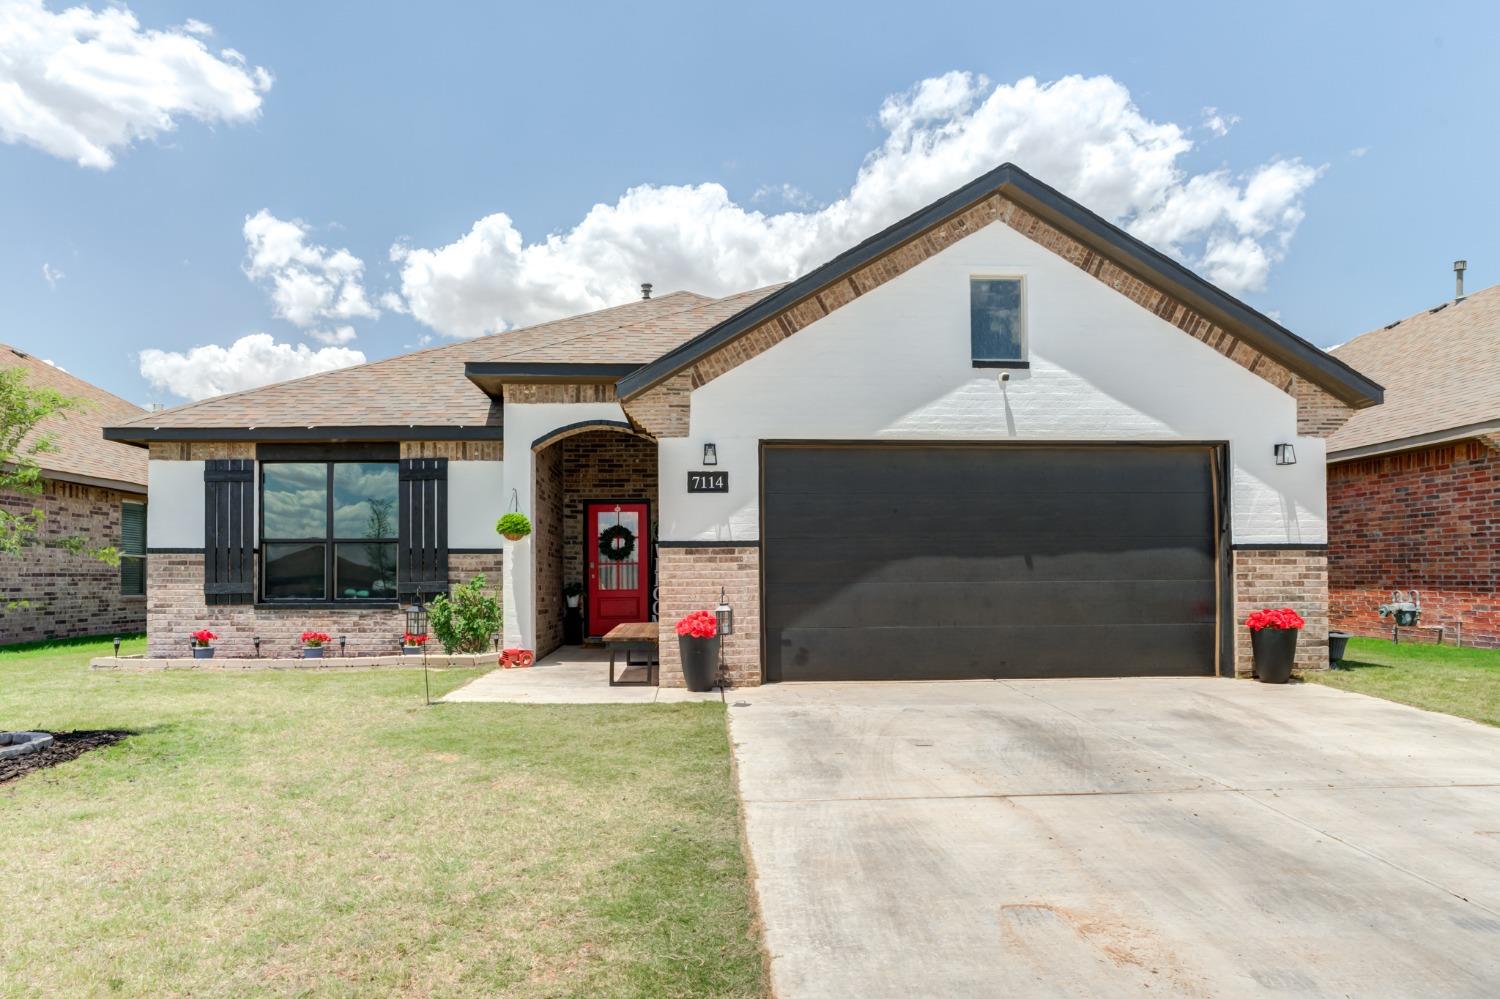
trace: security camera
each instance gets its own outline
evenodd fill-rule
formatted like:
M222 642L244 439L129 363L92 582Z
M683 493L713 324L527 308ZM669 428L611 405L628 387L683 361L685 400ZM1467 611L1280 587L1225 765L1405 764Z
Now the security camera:
M998 378L999 383L1002 385L1010 380L1010 371L1003 371L999 373Z

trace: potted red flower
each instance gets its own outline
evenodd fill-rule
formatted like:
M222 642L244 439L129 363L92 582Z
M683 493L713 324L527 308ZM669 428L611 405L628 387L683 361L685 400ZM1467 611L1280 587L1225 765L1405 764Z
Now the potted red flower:
M1305 620L1292 608L1261 609L1248 616L1246 623L1251 632L1254 672L1255 677L1265 683L1286 683L1290 679L1295 656L1298 631L1305 626Z
M303 647L303 658L321 659L323 657L324 645L331 640L329 634L313 631L305 631L300 636Z
M419 655L423 652L423 648L429 637L425 634L419 635L408 632L403 635L403 654L411 656Z
M193 658L197 660L214 659L215 648L209 643L217 639L218 635L207 629L202 629L191 634Z
M721 638L718 634L716 617L712 611L698 610L691 612L678 621L676 625L685 683L688 689L694 691L707 691L712 689L716 677Z

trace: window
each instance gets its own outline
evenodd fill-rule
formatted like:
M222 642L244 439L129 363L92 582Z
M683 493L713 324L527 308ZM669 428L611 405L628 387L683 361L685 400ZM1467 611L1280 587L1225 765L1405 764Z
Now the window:
M146 507L145 503L126 501L121 504L121 528L119 573L121 594L128 596L144 596L146 580L145 566L146 552Z
M1019 278L985 278L975 277L970 279L971 356L975 367L1026 367L1023 281Z
M262 594L266 601L393 601L397 599L397 558L398 464L394 462L263 462L261 510Z

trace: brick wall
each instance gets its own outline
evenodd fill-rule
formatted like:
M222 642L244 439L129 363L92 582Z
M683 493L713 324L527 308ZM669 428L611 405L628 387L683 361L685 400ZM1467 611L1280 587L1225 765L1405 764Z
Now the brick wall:
M564 557L562 582L585 579L585 541L584 502L593 499L638 499L650 502L651 538L655 539L658 510L658 452L657 443L619 431L597 430L574 435L555 445L562 450ZM654 546L645 544L646 551Z
M395 608L294 608L253 605L207 607L203 598L203 558L202 554L160 553L149 556L147 609L148 655L155 657L182 655L192 632L207 627L220 637L216 643L226 656L251 656L255 636L262 638L261 655L284 655L300 647L300 634L306 630L324 631L334 637L333 650L336 655L338 636L346 636L348 654L386 654L398 651L405 626L404 612ZM484 573L490 592L499 597L502 555L496 552L451 554L449 580L454 585L468 581L476 573Z
M1464 644L1492 648L1500 645L1500 453L1478 441L1463 442L1329 465L1327 481L1330 541L1329 580L1332 621L1336 627L1358 635L1389 638L1391 622L1378 618L1377 606L1389 600L1390 591L1417 589L1421 594L1424 625L1447 625L1445 640L1453 640L1456 623L1461 622Z
M126 500L143 501L144 497L96 487L48 480L41 496L0 495L0 506L17 515L39 507L46 516L35 537L40 543L28 547L18 556L0 555L0 645L57 638L134 633L146 628L146 598L121 595L119 568L54 546L63 538L80 536L92 547L119 546L121 534L121 503ZM7 603L25 600L30 606L5 610Z
M759 548L752 546L728 547L662 547L659 552L660 618L660 686L679 687L684 685L675 622L691 610L706 609L711 611L718 605L722 586L734 613L734 634L723 641L723 681L732 686L753 686L762 683L759 593Z
M532 549L535 569L536 653L539 659L562 645L563 639L563 602L561 591L564 582L563 487L563 452L561 446L551 446L535 454L533 466L534 488Z
M1322 549L1237 549L1233 552L1235 665L1236 675L1249 676L1252 668L1250 633L1243 623L1253 611L1264 608L1291 607L1304 617L1306 624L1298 638L1296 667L1302 670L1327 668L1328 596L1328 556Z

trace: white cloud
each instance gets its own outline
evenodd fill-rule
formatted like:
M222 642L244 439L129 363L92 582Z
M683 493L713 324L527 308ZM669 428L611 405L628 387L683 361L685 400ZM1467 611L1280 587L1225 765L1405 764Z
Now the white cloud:
M256 119L273 77L264 69L211 54L202 39L209 27L195 20L166 30L143 29L134 14L123 4L96 11L80 6L50 12L41 0L0 0L0 141L30 145L83 166L106 170L114 165L117 151L172 130L182 118L235 123Z
M154 387L191 401L363 363L367 360L361 351L333 345L315 350L304 344L277 343L269 333L253 333L240 338L228 346L210 345L196 346L183 353L149 348L141 352L139 362L140 373Z
M351 326L346 325L327 330L321 329L310 330L307 335L314 341L328 345L344 345L354 341L357 337L355 329Z
M819 208L767 214L735 202L721 184L632 187L612 204L596 204L574 227L529 243L503 211L480 219L464 235L444 246L419 249L400 239L389 255L399 265L402 299L415 318L446 336L472 336L632 300L643 280L664 291L681 288L719 295L795 277L1002 162L1010 161L1195 267L1202 268L1231 293L1260 289L1303 217L1302 196L1320 172L1294 159L1276 159L1240 174L1222 170L1190 175L1181 160L1193 147L1187 128L1146 118L1124 85L1108 77L1069 76L1044 85L1031 78L997 86L974 74L951 72L886 99L878 114L884 139L863 161L846 196Z
M55 289L57 285L66 275L59 269L52 267L49 262L45 262L42 266L42 276L51 289Z
M1231 128L1241 120L1238 115L1222 115L1216 107L1209 106L1202 109L1203 127L1218 137L1226 136Z
M368 300L362 284L363 262L345 249L332 250L309 242L310 228L300 220L281 220L263 209L254 216L247 216L242 230L247 244L246 275L268 286L276 315L306 329L325 321L378 316L378 311Z
M1361 158L1368 154L1370 148L1362 146L1360 147L1356 147L1350 150L1349 155L1354 158Z

